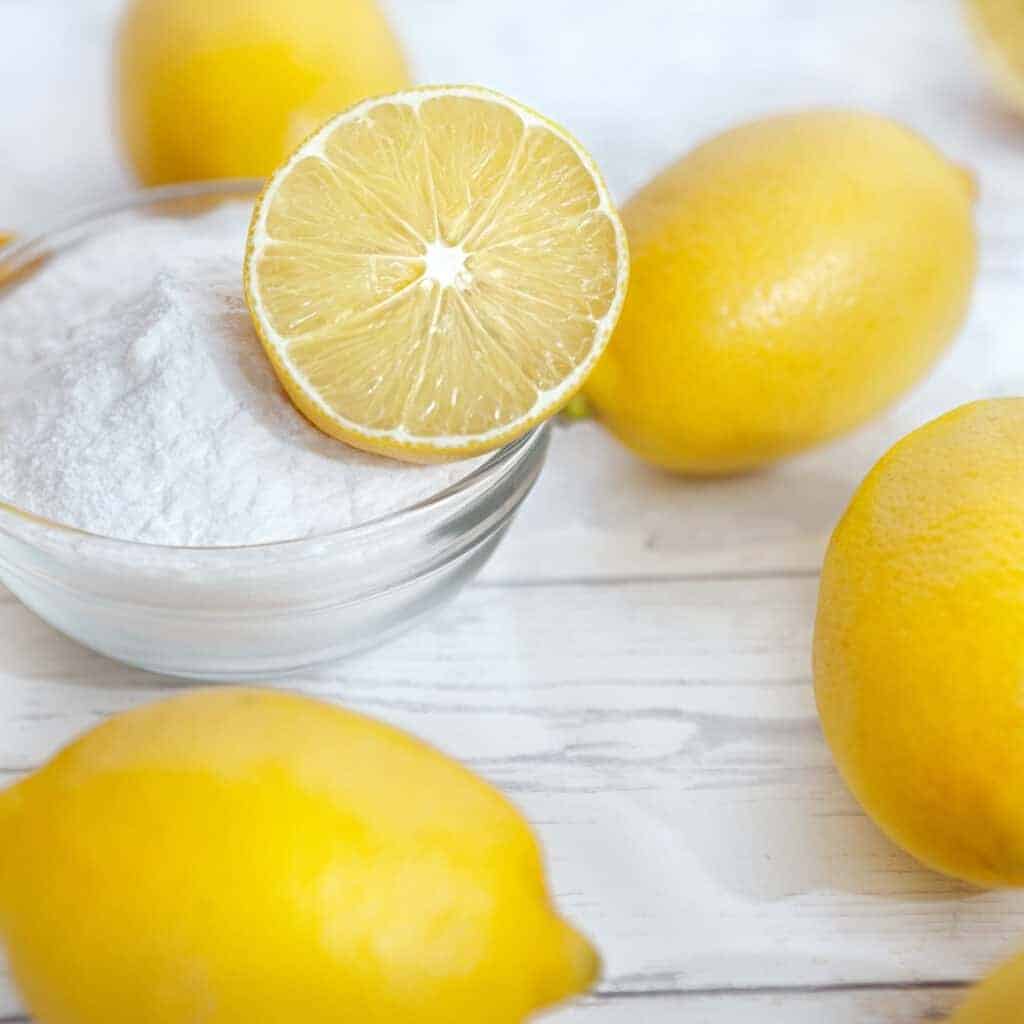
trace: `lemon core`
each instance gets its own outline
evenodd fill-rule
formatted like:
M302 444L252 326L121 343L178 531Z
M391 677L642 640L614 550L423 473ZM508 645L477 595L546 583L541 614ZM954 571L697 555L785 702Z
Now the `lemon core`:
M467 268L467 254L461 245L451 246L443 242L438 241L427 244L424 256L424 283L435 283L443 288L454 287L462 289L472 283L472 275Z

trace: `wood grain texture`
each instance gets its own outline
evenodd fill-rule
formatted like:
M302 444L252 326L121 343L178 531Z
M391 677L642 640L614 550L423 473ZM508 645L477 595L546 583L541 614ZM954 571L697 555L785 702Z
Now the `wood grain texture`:
M1024 124L1001 108L980 72L953 0L880 0L824 5L816 0L637 0L629 5L567 1L392 0L389 5L421 79L481 81L519 96L568 124L592 148L621 198L699 138L749 116L810 105L865 106L903 119L975 170L980 182L981 273L971 317L954 349L929 380L896 408L852 436L756 476L720 482L685 482L644 467L592 423L558 428L543 479L482 579L425 627L381 650L285 685L382 716L462 758L519 801L543 836L559 901L596 938L607 959L607 976L598 997L551 1017L566 1024L919 1024L939 1020L960 996L959 985L1024 942L1024 895L970 891L924 870L894 848L859 811L837 776L816 724L808 658L819 567L829 533L865 470L902 434L948 408L977 396L1024 392ZM129 187L110 129L109 40L119 0L0 0L0 225L30 231L82 202L107 197ZM180 685L118 666L65 640L0 591L0 784L31 770L71 737L113 713L166 694ZM16 997L0 976L0 1019L19 1013Z
M974 977L1024 933L1024 897L971 891L927 872L893 847L858 810L835 773L816 724L807 663L816 580L786 578L472 587L432 623L376 652L285 685L383 717L458 755L512 796L537 826L548 850L553 884L562 904L597 940L607 959L606 992L953 981ZM110 714L169 693L180 685L113 664L58 636L10 598L0 604L0 635L20 638L0 676L0 718L5 724L0 772L13 779L77 733Z
M921 989L897 988L822 991L733 993L720 991L697 994L662 993L634 996L608 995L589 999L537 1020L560 1024L622 1024L625 1020L642 1024L804 1024L932 1024L944 1020L963 996L961 989L954 985ZM0 1024L28 1024L28 1018L20 1013L0 1016Z
M832 529L861 479L882 454L904 434L956 406L978 398L1024 393L1024 357L1018 325L1024 322L1024 220L1010 239L1004 235L998 248L990 234L983 238L983 265L968 322L953 349L927 381L893 409L846 438L758 474L723 480L694 481L675 477L642 464L594 423L558 424L544 473L506 543L483 575L493 581L667 577L691 575L817 573ZM1024 164L1018 206L1024 211ZM1013 247L1021 254L1015 268L1008 254ZM1024 121L1020 144L1024 153Z
M621 1024L624 1020L643 1024L932 1024L944 1020L963 994L956 988L918 990L881 988L867 991L851 991L733 994L720 992L695 995L664 994L659 996L599 999L557 1014L558 1024Z

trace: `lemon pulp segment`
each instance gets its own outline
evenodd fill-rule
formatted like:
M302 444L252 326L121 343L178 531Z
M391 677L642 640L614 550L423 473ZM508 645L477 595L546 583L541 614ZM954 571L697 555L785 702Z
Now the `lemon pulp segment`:
M359 446L415 459L453 457L495 447L518 436L572 398L606 343L623 303L628 263L624 233L599 174L582 147L563 131L509 99L476 88L431 88L364 103L336 119L305 144L270 183L254 215L246 266L246 293L258 331L285 387L298 406L323 430Z

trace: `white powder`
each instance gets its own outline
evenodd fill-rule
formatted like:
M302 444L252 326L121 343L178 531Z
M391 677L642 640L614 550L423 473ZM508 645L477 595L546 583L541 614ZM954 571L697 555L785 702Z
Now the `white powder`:
M188 221L124 215L115 227L52 260L0 299L0 500L47 518L105 536L170 545L217 546L259 543L313 536L363 522L421 501L468 474L475 462L421 468L365 454L321 434L296 411L278 385L251 326L241 293L241 268L250 207L235 202Z

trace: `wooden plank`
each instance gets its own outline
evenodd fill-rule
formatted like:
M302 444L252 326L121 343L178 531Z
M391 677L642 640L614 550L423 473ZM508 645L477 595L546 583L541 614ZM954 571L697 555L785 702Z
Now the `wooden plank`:
M558 31L535 39L530 61L512 43L534 7L550 20L553 15L545 0L523 0L504 31L496 31L494 8L455 0L392 0L394 19L425 74L487 81L560 116L591 144L620 195L627 195L658 168L711 131L770 109L834 102L889 112L928 132L941 147L975 167L981 183L982 273L971 322L941 370L897 410L850 438L751 478L709 483L679 481L650 470L593 426L559 432L543 482L486 575L488 579L597 578L749 571L813 572L818 568L828 535L859 480L881 453L908 430L970 397L1021 391L1024 362L1015 329L1024 311L1019 279L1024 233L1024 150L1016 143L1018 126L1005 119L988 89L955 3L899 2L831 8L827 19L812 0L741 0L714 10L696 0L645 0L648 14L625 25L614 6L589 13L586 57L598 64L625 47L645 54L625 83L618 75L582 74L575 61L543 60L544 48L562 46ZM82 202L126 186L106 124L106 50L118 0L88 0L76 5L5 0L5 16L20 27L0 39L0 93L22 96L4 127L11 151L0 192L0 223L30 230L54 218L56 203ZM729 89L721 89L721 53L742 52L752 59L731 62ZM756 59L762 45L771 56L773 89L763 90L765 56ZM839 39L856 40L857 62L835 50ZM25 90L21 83L34 74L53 87Z
M673 993L627 996L599 996L545 1015L543 1021L558 1024L680 1024L766 1024L929 1024L944 1020L964 994L958 986L923 989L880 989L863 991L785 992L679 994ZM11 1011L1 1011L0 1024L28 1024L28 1019L14 1007Z
M956 997L952 990L877 989L878 982L949 981L977 974L1024 935L1023 897L966 890L927 873L893 849L858 811L834 773L816 726L807 666L816 572L829 532L864 471L902 433L972 396L1024 392L1024 364L1015 327L1024 320L1024 152L1019 129L992 96L952 1L901 0L823 7L815 0L646 0L642 16L623 19L617 5L590 5L585 37L546 0L528 0L502 11L463 0L391 0L390 6L422 78L481 80L523 97L568 123L591 146L621 197L696 140L748 116L812 103L867 107L905 119L977 170L981 184L982 273L969 326L940 370L901 406L852 437L757 476L722 482L685 482L649 470L591 424L558 431L544 478L483 580L433 623L387 649L287 685L364 709L409 728L468 761L518 799L544 836L560 901L595 935L609 963L605 996L557 1018L564 1021L735 1024L909 1024L938 1019ZM9 30L0 40L0 94L20 96L7 112L0 224L27 228L52 219L58 208L127 187L106 126L109 30L120 0L0 0ZM10 600L1 599L0 782L33 767L72 735L113 712L172 691L177 686L112 664L58 637ZM868 991L721 993L720 988L838 983L872 986ZM624 53L644 54L627 76L604 74ZM13 994L0 981L0 1014L16 1012ZM527 34L522 26L543 21L550 31Z
M598 999L551 1015L551 1024L709 1024L933 1024L944 1019L962 997L959 988L934 989L881 989L864 991L721 993L686 995L669 993L661 995Z
M731 573L814 573L819 569L830 533L867 470L895 441L926 421L974 398L1024 393L1024 353L1016 326L1024 321L1024 290L1020 287L1024 233L1014 241L1018 271L992 265L978 282L972 315L956 346L930 379L895 408L849 437L761 473L725 480L697 481L678 478L646 466L593 422L556 426L545 472L505 543L484 572L484 579L495 581L661 577Z
M117 140L112 130L112 84L110 44L122 0L77 0L71 5L58 0L1 0L0 11L5 31L0 37L0 96L19 97L18 102L5 102L2 144L4 159L0 175L0 227L28 234L58 221L85 205L106 200L135 187L120 163Z
M835 773L817 726L807 666L816 581L784 578L763 580L669 581L605 585L485 586L471 589L429 625L379 651L286 684L383 717L458 755L507 791L536 823L548 848L554 888L565 907L593 935L607 958L609 990L947 981L976 976L1024 935L1024 895L976 892L929 873L894 848L858 810ZM15 777L103 716L170 692L176 685L117 666L60 638L14 602L0 603L0 636L18 637L0 674L0 769Z

